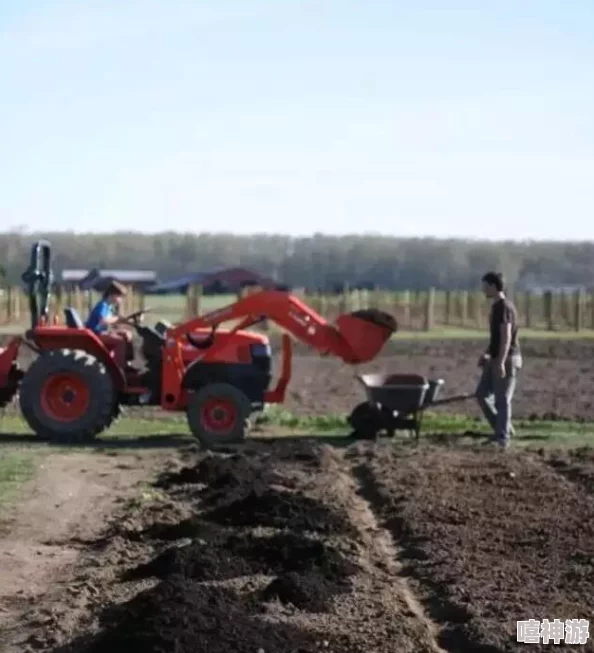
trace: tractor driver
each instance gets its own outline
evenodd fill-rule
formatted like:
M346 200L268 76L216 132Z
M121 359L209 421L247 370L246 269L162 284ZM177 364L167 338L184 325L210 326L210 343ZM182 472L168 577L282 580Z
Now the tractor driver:
M116 312L126 294L126 288L114 279L104 292L102 298L91 311L85 326L103 339L106 345L114 347L123 361L134 358L132 342L132 334L129 330L115 328L120 322L120 318Z

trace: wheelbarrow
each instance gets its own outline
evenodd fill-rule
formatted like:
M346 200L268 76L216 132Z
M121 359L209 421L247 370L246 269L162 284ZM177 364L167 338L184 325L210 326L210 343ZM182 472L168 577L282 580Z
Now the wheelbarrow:
M348 421L353 430L351 437L362 439L375 439L382 430L391 438L398 429L414 433L417 440L420 434L424 411L428 408L449 403L462 401L475 397L474 392L438 399L445 382L441 379L430 380L418 374L366 374L355 377L365 389L368 400L357 405L349 416Z

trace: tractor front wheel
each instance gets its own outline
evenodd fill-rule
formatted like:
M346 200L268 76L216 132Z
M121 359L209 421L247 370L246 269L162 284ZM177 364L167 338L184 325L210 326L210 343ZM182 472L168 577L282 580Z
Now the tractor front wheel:
M20 389L20 406L22 414L30 427L39 437L55 442L88 442L110 426L115 416L114 406L117 398L113 382L104 365L93 356L83 351L61 349L44 353L35 360L25 374Z
M250 400L241 390L232 385L224 383L213 383L203 387L191 395L188 403L187 416L189 427L194 436L200 441L204 448L213 449L221 445L237 444L244 441L249 429L249 419L252 409Z

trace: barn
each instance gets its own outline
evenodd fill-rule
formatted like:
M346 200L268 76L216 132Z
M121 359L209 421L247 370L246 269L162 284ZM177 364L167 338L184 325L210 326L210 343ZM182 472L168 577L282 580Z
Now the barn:
M104 269L94 268L90 270L78 269L66 269L61 272L61 282L62 286L72 288L77 287L83 290L92 290L102 291L111 280L115 279L127 286L131 286L139 290L145 290L146 288L155 284L157 280L157 275L155 271L149 270L134 270Z
M260 286L267 289L279 288L279 284L270 278L242 267L234 267L230 268L218 268L211 270L189 274L167 281L155 284L147 288L146 293L151 294L167 294L186 293L190 285L201 285L205 294L214 294L237 293L246 286Z

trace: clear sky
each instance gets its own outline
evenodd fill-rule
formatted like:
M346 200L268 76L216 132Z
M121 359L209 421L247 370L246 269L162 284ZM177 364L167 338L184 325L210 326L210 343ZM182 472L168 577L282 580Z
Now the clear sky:
M316 232L513 238L594 240L594 0L184 0L0 0L0 231L21 226L36 229L262 232L305 234Z

